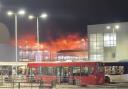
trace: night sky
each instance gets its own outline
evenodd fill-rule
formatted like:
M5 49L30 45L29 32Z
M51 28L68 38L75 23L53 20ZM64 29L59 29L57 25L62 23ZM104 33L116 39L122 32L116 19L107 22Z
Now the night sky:
M26 34L36 34L36 20L30 21L27 19L27 15L33 13L34 15L39 16L40 13L41 15L41 12L45 12L48 13L48 19L46 20L41 20L40 18L40 37L41 41L47 41L52 39L56 39L60 37L61 36L65 36L72 33L77 33L81 35L82 37L87 35L87 25L92 24L108 23L117 22L121 22L128 21L128 4L127 0L0 0L1 5L0 16L0 22L2 22L7 25L11 34L11 37L14 38L14 18L6 16L6 11L11 10L16 11L20 9L20 8L24 8L27 12L27 14L25 17L19 17L18 20L18 36L21 37L25 35Z

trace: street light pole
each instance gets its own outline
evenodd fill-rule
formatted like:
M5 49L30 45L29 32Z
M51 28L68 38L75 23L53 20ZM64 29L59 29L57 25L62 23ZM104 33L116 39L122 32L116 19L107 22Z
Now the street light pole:
M113 53L113 58L116 59L116 42L115 44L116 41L115 40L116 36L115 29L113 26L112 30L113 38L113 48L114 46Z
M14 16L15 20L15 54L16 58L15 61L18 62L18 44L16 43L18 43L17 39L18 41L17 36L17 16L20 15L24 15L25 13L25 11L21 9L22 10L20 10L16 13L12 11L8 11L7 14L9 16Z
M40 49L39 46L40 42L39 37L39 18L37 16L36 20L37 24L37 41L38 49L37 47L38 50L37 50L39 54L39 49Z
M115 30L117 30L121 27L118 25L113 25L112 28L112 35L113 45L112 43L113 49L112 56L113 56L115 60L117 56L116 48L117 50L117 45L116 41L117 37L117 31ZM108 26L105 28L110 29L111 29L111 26Z
M37 47L38 45L37 50L37 56L39 56L40 55L39 51L40 53L40 45L39 32L39 18L47 19L45 18L47 18L47 14L45 13L40 14L42 15L35 17L37 16L31 15L28 16L29 19L33 19L36 18L36 28L37 34L36 32L37 42ZM35 60L38 61L38 60L39 59ZM38 58L39 57L37 57L37 58Z
M37 16L36 18L37 30L37 56L41 53L39 53L40 51L40 46L39 33L39 18ZM38 61L38 58L39 57L37 57L37 60L35 61Z
M113 28L113 42L118 42L114 40L118 39L117 38L117 30L121 27L119 25L115 25ZM117 43L113 43L115 47L114 50L114 54L116 60L117 54L117 50L116 52L117 48Z
M15 48L16 54L15 53L16 57L16 62L18 62L18 50L17 37L17 14L15 14L15 46L16 44Z

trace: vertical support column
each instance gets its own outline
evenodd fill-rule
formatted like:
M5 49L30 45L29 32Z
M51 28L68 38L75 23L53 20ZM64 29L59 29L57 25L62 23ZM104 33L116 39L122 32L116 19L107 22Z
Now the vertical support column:
M15 45L16 57L16 62L18 62L18 57L17 52L18 54L17 50L18 48L17 39L17 14L15 14Z

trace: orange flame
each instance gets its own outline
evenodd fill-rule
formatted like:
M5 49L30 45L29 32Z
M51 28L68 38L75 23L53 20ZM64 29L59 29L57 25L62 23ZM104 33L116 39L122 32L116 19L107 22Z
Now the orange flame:
M46 50L44 49L50 50L56 52L60 50L68 50L83 49L87 49L87 43L86 38L82 38L77 34L69 34L71 35L63 36L55 40L50 41L46 42L39 43L41 44L39 46L41 50ZM18 40L18 44L19 48L23 48L27 47L31 49L35 49L38 48L38 45L36 41L36 36L35 36L31 34L28 34L23 37L19 39Z

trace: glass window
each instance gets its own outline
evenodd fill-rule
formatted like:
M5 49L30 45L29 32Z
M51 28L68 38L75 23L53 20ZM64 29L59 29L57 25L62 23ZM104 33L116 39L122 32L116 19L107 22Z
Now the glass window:
M95 68L93 67L89 67L89 73L92 74L93 74Z
M96 59L96 55L90 55L90 60L94 61L93 60L95 61Z
M81 75L88 75L89 73L89 68L87 67L82 67L81 70Z
M61 67L56 67L56 72L55 72L57 76L61 76Z
M97 46L99 47L103 47L103 41L99 41L98 43L97 41Z
M102 37L103 35L99 33L95 34L98 36L96 37Z
M90 49L90 53L91 55L96 54L97 51L92 49Z
M96 38L95 37L91 37L90 40L91 41L96 41Z
M51 67L44 67L45 69L44 68L45 72L44 70L45 74L46 75L54 75L55 71L54 72L55 68Z
M98 72L104 72L104 68L103 63L98 63Z
M96 34L90 34L90 41L89 39L90 43L89 41L90 47L89 45L90 49L90 59L92 60L96 60L94 61L99 60L103 60L103 48L104 42L103 44L104 37L103 39L103 34L98 33Z
M115 75L119 75L124 73L124 67L122 66L106 66L105 69L106 74Z
M96 47L96 42L91 42L90 44L90 48L93 49L97 48Z
M104 46L107 47L116 46L116 33L106 33L104 36Z
M93 61L102 61L103 59L103 53L102 55L98 54L93 54L95 55L90 55L90 59Z
M96 41L96 34L90 34L90 41Z
M103 36L99 37L97 37L97 41L100 42L104 41L103 40Z
M80 67L73 67L73 75L76 76L80 76Z
M69 67L69 76L72 75L73 75L73 67Z
M98 66L98 72L104 72L104 67L102 66Z
M36 73L36 68L30 68L28 72L29 75L35 75Z
M43 73L43 68L41 66L37 68L38 74L38 75L42 75Z

